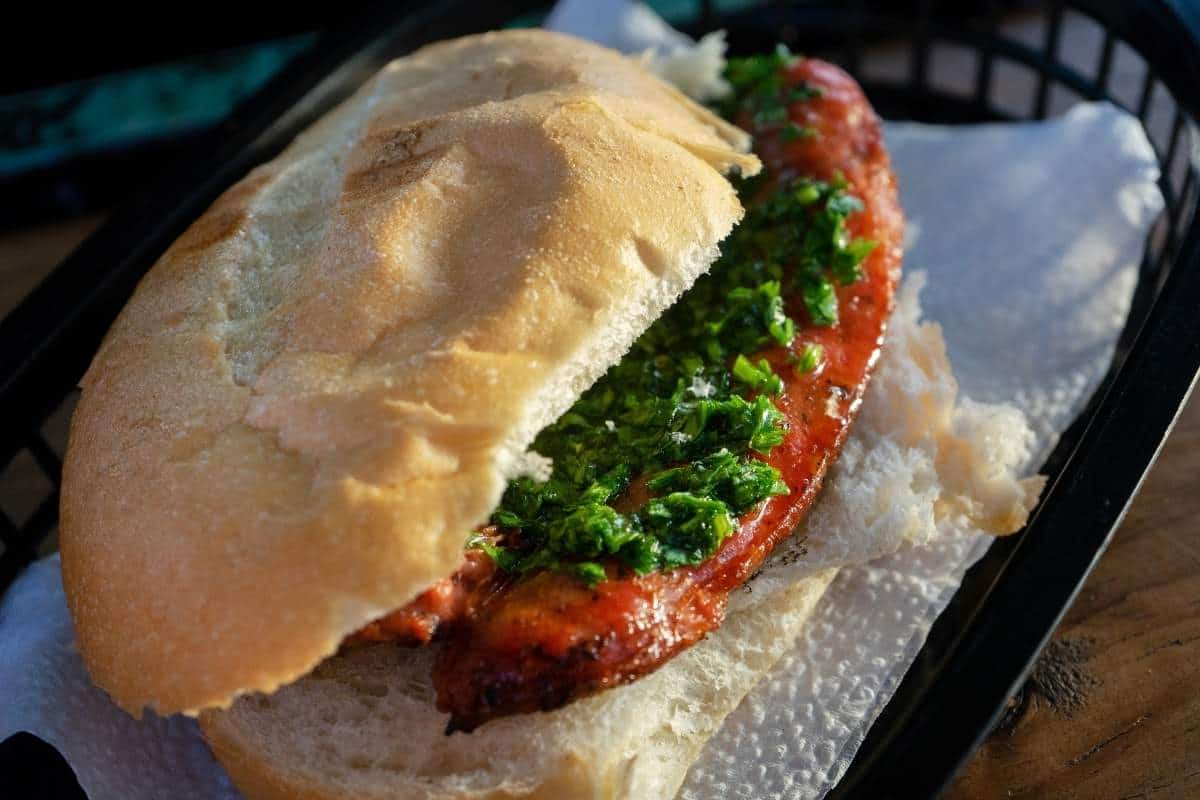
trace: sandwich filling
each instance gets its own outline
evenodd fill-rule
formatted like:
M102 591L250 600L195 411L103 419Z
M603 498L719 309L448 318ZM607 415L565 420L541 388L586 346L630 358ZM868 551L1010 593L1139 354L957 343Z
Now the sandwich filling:
M731 61L726 72L735 92L722 109L728 118L751 131L766 170L738 186L747 212L711 271L640 338L629 353L534 441L532 449L553 461L550 478L512 481L488 525L471 535L463 567L409 605L355 633L350 642L393 640L414 645L444 639L434 673L439 708L452 714L448 731L467 730L503 714L551 708L650 672L721 624L729 592L743 584L806 513L845 437L880 347L899 271L902 221L892 174L875 115L854 81L832 65L779 53Z

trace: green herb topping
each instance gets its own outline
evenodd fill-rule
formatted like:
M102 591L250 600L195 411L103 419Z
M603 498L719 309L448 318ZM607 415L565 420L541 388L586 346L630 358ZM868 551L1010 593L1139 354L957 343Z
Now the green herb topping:
M835 325L838 311L834 282L848 284L860 278L860 265L874 243L849 237L845 220L863 207L840 180L830 183L800 178L774 186L764 199L761 177L740 185L748 211L711 270L637 340L630 352L534 441L532 449L554 461L548 481L519 478L510 483L491 521L504 531L500 543L476 534L467 546L485 550L503 570L519 574L545 569L568 571L591 586L607 577L606 565L616 563L640 574L704 562L736 528L736 518L769 497L790 492L778 470L761 460L785 437L786 421L772 399L784 391L784 382L765 358L751 356L774 346L793 347L798 324L788 313L784 295L797 295L810 325ZM758 125L777 126L787 136L788 105L818 95L816 89L786 85L783 73L794 57L782 49L771 55L731 61L726 72L736 94L724 112L730 117L749 113ZM813 373L824 359L820 346L806 345L790 355L796 374Z
M813 344L806 344L794 358L794 364L797 375L809 374L814 372L823 365L824 357L824 350L821 345Z
M726 67L725 76L734 91L719 110L727 119L737 119L745 113L757 129L777 131L786 142L816 136L816 131L791 122L789 110L793 103L801 102L822 95L820 88L801 84L787 84L786 71L799 59L783 45L778 45L774 52L766 55L730 59Z

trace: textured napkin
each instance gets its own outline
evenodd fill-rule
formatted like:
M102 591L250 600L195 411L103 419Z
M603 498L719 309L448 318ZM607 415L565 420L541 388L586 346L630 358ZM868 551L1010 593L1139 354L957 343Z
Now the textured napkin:
M1040 123L953 128L892 124L885 131L901 182L902 199L913 230L905 268L929 274L922 298L926 316L943 324L952 362L965 393L979 400L1014 402L1026 412L1037 436L1029 467L1036 467L1097 385L1106 370L1129 303L1147 230L1161 208L1154 155L1136 120L1108 105L1081 105L1061 119ZM864 566L843 569L795 647L729 718L690 773L680 796L687 798L748 797L819 798L839 778L966 571L988 542L962 535L903 550ZM178 717L135 721L116 709L90 682L74 650L56 557L27 570L0 603L0 738L28 729L60 748L93 800L164 797L231 798L237 795L209 754L193 721ZM654 45L643 37L628 46L599 30L604 40L638 50Z

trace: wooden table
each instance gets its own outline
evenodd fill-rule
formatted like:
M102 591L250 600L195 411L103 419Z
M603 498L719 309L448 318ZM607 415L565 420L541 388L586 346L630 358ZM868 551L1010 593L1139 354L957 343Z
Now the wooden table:
M1110 547L1084 587L1006 723L981 748L947 796L956 800L971 798L1075 798L1125 800L1140 798L1200 798L1200 399L1192 397Z

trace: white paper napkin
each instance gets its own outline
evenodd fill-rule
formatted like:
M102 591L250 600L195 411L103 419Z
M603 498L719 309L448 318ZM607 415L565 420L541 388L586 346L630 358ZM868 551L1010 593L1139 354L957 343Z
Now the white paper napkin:
M923 298L926 316L942 323L956 373L966 394L981 400L1015 402L1027 412L1038 436L1038 462L1086 401L1107 368L1132 292L1147 230L1161 208L1154 154L1136 121L1110 105L1081 105L1061 119L1040 123L951 128L892 123L886 130L910 224L918 232L906 255L906 268L930 274ZM870 725L891 695L935 619L987 541L955 536L932 546L906 549L866 566L842 570L797 646L733 714L694 767L680 795L691 800L722 797L819 798L841 776ZM155 798L232 798L238 796L204 746L194 722L182 718L131 720L90 683L72 644L56 557L36 564L11 588L0 605L0 738L27 729L60 748L93 800Z

